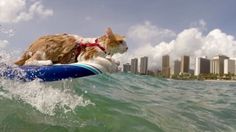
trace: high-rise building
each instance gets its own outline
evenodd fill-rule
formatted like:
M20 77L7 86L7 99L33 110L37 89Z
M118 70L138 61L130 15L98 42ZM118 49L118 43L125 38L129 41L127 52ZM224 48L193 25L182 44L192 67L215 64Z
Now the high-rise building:
M198 76L199 74L206 73L204 74L210 73L210 60L205 57L196 57L195 67L195 71L194 75Z
M175 60L174 63L174 67L173 74L179 74L181 70L181 61L177 60Z
M224 74L234 74L235 72L235 60L229 59L225 59L224 62Z
M230 59L235 61L235 71L234 75L236 75L236 58L232 58Z
M170 59L169 55L165 55L163 56L162 57L162 67L169 67L170 65Z
M223 75L224 71L224 61L225 59L229 59L229 57L223 55L219 55L214 57L213 58L210 63L210 73L216 74Z
M123 72L127 72L131 71L131 65L128 63L124 64L123 65Z
M162 57L162 75L165 77L170 77L170 60L169 55L165 55L163 56Z
M182 56L181 59L181 73L188 73L189 71L190 60L189 56Z
M148 72L148 57L141 57L140 66L140 74L142 74L146 75Z
M138 72L138 59L136 58L132 59L131 60L131 72L137 74Z

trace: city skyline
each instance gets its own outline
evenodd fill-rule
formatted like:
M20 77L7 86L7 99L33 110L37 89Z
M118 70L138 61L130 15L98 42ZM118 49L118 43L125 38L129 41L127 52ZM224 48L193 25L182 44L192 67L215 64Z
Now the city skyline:
M200 57L196 57L195 60L195 68L193 69L192 70L189 66L190 56L186 56L186 55L181 56L181 60L178 59L174 61L172 66L170 66L170 59L169 55L163 55L162 58L162 67L156 69L161 69L161 75L167 78L169 78L171 74L172 75L183 73L188 73L193 75L198 76L201 74L211 74L209 73L222 75L225 74L236 74L236 60L234 57L233 59L230 57L222 55L217 55L210 59L209 60L206 56ZM145 66L144 65L142 61L144 58L148 60L148 57L141 57L140 60L140 65L138 63L138 58L131 59L131 65L127 63L123 65L123 71L127 73L127 67L126 70L124 68L128 66L132 67L132 65L136 67L140 66L139 70L137 68L136 72L131 72L136 74L137 73L146 75L149 73L148 72L144 74L141 69ZM147 67L145 67L147 71L154 72L155 72L155 70L151 70ZM145 63L147 63L146 65L148 65L148 64L147 60ZM133 62L135 59L135 65Z

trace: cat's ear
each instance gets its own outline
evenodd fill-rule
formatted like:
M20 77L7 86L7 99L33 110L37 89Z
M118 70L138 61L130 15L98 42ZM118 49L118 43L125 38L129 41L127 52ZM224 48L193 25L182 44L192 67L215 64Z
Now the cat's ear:
M114 35L112 30L109 26L106 30L106 36L111 39L115 38L114 37Z

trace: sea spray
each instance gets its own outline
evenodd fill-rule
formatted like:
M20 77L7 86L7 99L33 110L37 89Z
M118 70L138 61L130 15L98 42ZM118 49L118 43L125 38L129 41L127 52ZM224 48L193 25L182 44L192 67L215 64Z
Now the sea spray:
M55 115L56 110L57 108L62 109L63 109L65 113L69 111L73 111L76 107L84 107L90 104L93 105L95 104L90 101L83 98L83 95L78 95L71 89L65 85L61 88L54 87L51 85L47 85L36 80L31 82L23 82L8 80L2 79L1 81L2 89L1 94L3 97L7 97L10 99L14 99L22 101L29 104L36 109L45 114L51 115Z

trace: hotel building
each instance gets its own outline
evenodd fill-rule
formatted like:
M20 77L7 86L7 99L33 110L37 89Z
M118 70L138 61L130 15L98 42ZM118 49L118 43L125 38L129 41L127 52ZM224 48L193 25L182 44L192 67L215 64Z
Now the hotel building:
M146 75L148 72L148 57L142 57L140 63L140 74L142 74Z
M235 60L229 59L225 59L224 62L224 74L235 74Z
M189 73L189 69L190 57L188 56L182 56L181 59L181 73Z
M210 73L216 74L223 75L224 71L224 61L225 59L229 59L229 57L223 55L219 55L214 57L213 58L210 62Z
M181 61L177 60L175 60L174 63L173 74L179 74L181 70Z
M127 72L131 71L131 65L128 63L124 64L123 65L123 72Z
M170 60L169 55L165 55L163 56L162 57L162 75L165 77L170 77Z
M205 74L210 73L210 60L205 57L197 57L196 59L195 66L195 70L194 75L197 76L200 74L205 73Z
M138 72L138 59L136 58L132 59L131 60L131 72L137 74Z

